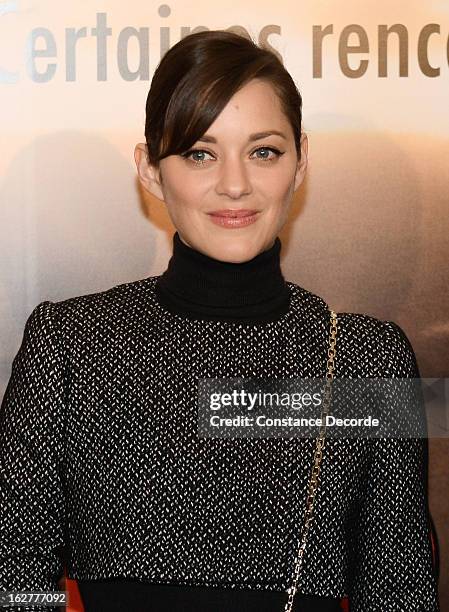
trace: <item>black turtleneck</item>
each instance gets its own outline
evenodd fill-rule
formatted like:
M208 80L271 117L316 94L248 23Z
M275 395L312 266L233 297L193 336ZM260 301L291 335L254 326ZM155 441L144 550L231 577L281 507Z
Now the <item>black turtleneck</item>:
M216 319L249 322L264 322L278 319L288 311L290 303L290 292L282 273L280 265L281 242L278 236L270 248L257 254L254 258L240 263L226 262L211 257L185 244L177 231L173 237L173 252L166 270L158 279L156 286L156 293L158 300L167 310L187 317L207 320Z

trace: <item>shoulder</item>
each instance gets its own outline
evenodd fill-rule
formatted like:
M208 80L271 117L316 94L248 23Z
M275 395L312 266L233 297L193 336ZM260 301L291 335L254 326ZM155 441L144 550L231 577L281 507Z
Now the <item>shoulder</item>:
M128 314L128 311L141 308L148 304L148 300L151 300L154 293L154 287L157 277L155 276L116 285L102 291L72 297L59 301L53 303L56 313L61 317L68 316L79 316L96 318L100 316L110 318L119 317Z
M101 334L106 331L112 335L117 329L150 312L152 307L154 296L154 286L158 276L154 276L113 286L105 290L88 294L75 296L58 301L47 300L37 304L29 316L25 327L26 331L32 331L42 336L47 335L64 337L69 342L79 335L83 336L87 333Z
M419 373L415 354L411 343L404 329L397 323L391 320L384 320L364 313L346 312L337 313L339 322L339 334L340 345L346 349L345 353L349 356L353 364L364 364L365 375L384 378L418 377Z
M351 312L337 312L337 360L339 367L340 375L351 377L419 377L419 372L415 354L411 343L404 329L396 322L379 318L365 313ZM329 327L329 310L333 308L322 297L295 284L290 282L305 314L309 319L320 318Z

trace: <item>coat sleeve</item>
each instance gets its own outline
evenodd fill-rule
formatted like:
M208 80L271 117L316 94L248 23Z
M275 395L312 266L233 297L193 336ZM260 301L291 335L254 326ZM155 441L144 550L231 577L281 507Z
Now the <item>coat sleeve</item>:
M37 305L27 319L20 348L13 360L10 378L1 404L0 419L0 591L45 591L60 590L58 583L64 572L62 553L64 542L65 508L63 486L63 432L65 397L61 346L54 319L55 304L47 301ZM30 606L19 609L35 609Z
M355 564L349 591L350 612L439 612L437 581L432 560L431 532L427 493L428 438L422 437L374 438L370 440L372 453L365 497L362 503L356 539ZM384 378L419 378L420 374L413 349L404 331L393 321L384 321ZM417 420L425 419L423 397L420 390L418 396Z

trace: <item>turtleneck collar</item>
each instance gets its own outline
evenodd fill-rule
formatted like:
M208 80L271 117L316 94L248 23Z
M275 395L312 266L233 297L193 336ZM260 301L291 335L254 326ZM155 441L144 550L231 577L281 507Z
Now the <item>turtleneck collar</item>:
M264 322L277 320L288 311L290 303L290 291L280 269L280 258L281 242L278 236L271 248L260 253L250 260L238 263L221 261L208 256L185 244L176 231L173 237L173 252L165 272L157 278L156 295L160 304L170 311L190 318L210 320L228 320L246 322Z

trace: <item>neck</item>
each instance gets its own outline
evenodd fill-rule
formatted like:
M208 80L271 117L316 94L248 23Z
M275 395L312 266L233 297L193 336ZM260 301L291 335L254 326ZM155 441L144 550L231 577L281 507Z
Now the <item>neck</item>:
M290 291L280 269L280 257L281 243L278 236L270 248L260 253L250 260L239 263L225 262L208 256L185 244L176 231L173 237L173 252L166 270L158 279L156 286L158 301L169 311L191 318L213 320L227 320L247 322L260 322L276 320L288 311L290 303Z

